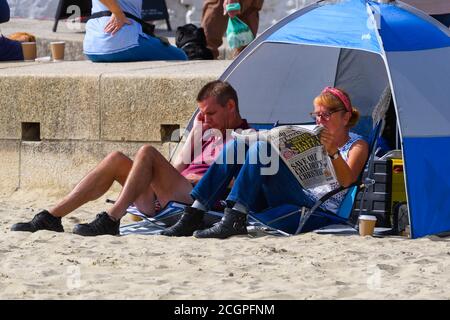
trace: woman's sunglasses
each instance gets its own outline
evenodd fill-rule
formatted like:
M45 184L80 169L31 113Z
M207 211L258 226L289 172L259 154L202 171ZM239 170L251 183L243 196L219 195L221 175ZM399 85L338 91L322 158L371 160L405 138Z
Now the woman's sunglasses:
M330 111L322 112L311 112L310 115L312 119L317 120L318 117L320 117L324 120L326 121L330 120L332 114L341 111L345 111L345 108L338 108L338 109Z

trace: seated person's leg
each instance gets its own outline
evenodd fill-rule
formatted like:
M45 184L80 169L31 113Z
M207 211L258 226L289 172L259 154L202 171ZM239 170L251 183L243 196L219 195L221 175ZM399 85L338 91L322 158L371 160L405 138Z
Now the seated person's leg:
M134 204L139 211L147 216L152 217L156 214L156 210L155 206L156 196L151 186L149 186L148 190L137 197L137 198L134 202Z
M165 230L162 234L168 236L188 236L192 235L194 231L203 228L204 209L208 210L212 208L214 204L225 192L232 179L239 171L242 165L242 161L238 161L240 157L238 152L246 152L245 146L242 148L239 147L240 143L232 139L224 148L218 157L215 163L213 163L203 177L192 191L191 194L195 201L192 207L186 207L185 211L179 221L171 227Z
M264 188L270 181L276 181L280 180L276 187L286 188L283 185L285 176L289 177L290 172L285 173L282 166L283 164L276 152L272 150L269 144L264 141L258 141L251 146L247 154L246 160L235 181L232 189L226 200L243 205L248 210L260 209L260 207L256 202L260 194L265 191ZM268 204L271 205L268 194L265 194ZM272 190L278 195L278 190Z
M133 48L131 49L135 49L136 59L139 60L187 60L187 57L183 50L171 45L167 45L163 43L159 39L151 37L147 38L140 36L139 39L139 47Z
M91 223L85 224L77 224L72 232L84 236L94 236L106 234L119 234L120 220L125 214L128 207L144 195L148 195L150 189L154 192L163 206L169 201L173 200L186 203L192 203L192 199L189 194L192 189L190 182L184 177L153 147L149 145L145 145L139 149L136 155L131 169L124 186L116 202L107 212L103 212L96 217ZM147 206L153 206L154 202L154 197L149 195Z
M233 140L228 142L218 157L192 191L191 195L194 199L199 201L207 210L211 210L218 199L219 200L226 192L227 188L234 177L236 177L242 166L243 160L239 161L240 157L244 159L244 156L239 156L239 152L245 153L247 149L245 146L242 148L238 148L239 142Z
M246 161L239 173L227 200L234 204L233 209L227 208L225 211L225 215L221 222L210 228L205 230L195 232L194 236L201 238L226 238L233 235L246 234L246 216L249 210L253 211L257 211L261 210L261 193L263 192L268 207L273 207L285 204L291 204L310 207L315 203L309 195L308 195L275 152L271 150L269 145L265 141L260 141L251 146L248 151ZM315 225L322 226L328 222L321 221L315 221Z
M309 195L308 191L302 188L300 184L290 171L285 163L280 160L280 169L277 174L269 177L263 187L265 197L267 200L269 207L277 207L285 204L289 204L297 206L310 208L314 206L315 200ZM336 224L336 221L326 217L318 212L311 215L301 230L302 233L309 232L326 226L332 224Z
M17 41L11 40L7 38L0 35L0 61L17 61L24 60L21 43Z
M267 176L267 178L263 186L264 193L268 203L269 207L276 207L285 204L291 204L293 205L310 207L314 205L314 201L303 188L291 172L285 163L280 158L279 165L279 169L276 174Z
M18 223L12 226L12 231L26 231L33 232L44 229L61 232L63 229L61 222L61 218L65 216L87 202L97 199L109 190L114 181L118 182L122 185L124 185L132 165L133 161L120 152L112 152L107 156L79 182L73 190L49 210L43 210L34 216L30 222Z
M135 61L134 58L135 55L132 54L131 49L126 50L110 54L86 54L86 57L93 62L100 62L98 63L105 62L103 63L112 62L124 62Z
M168 60L187 60L187 57L183 50L180 49L171 45L164 45L158 38L146 38L140 35L139 40L139 46L115 53L98 55L85 55L93 62L122 62L145 61Z
M178 201L184 203L192 203L193 201L190 195L192 189L192 185L189 180L184 177L179 171L175 169L169 161L157 150L153 147L147 148L149 153L148 156L151 161L150 188L154 192L162 207L163 207L170 201ZM154 202L150 199L151 202Z
M262 206L261 201L265 199L261 197L263 186L266 182L268 174L276 174L278 171L279 157L264 140L253 143L249 148L246 157L245 162L236 178L231 191L227 198L227 202L232 208L228 207L225 209L224 216L220 222L208 229L195 231L194 236L200 238L226 238L234 235L247 234L247 214L249 210L254 209L260 210Z

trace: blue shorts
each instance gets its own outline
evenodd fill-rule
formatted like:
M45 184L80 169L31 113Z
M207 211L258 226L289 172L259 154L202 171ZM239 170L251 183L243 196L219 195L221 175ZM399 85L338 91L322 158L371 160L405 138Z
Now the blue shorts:
M171 45L165 45L158 39L152 37L148 38L139 35L138 46L118 52L110 54L85 54L92 62L124 62L143 61L166 60L187 60L187 57L183 50L180 49Z

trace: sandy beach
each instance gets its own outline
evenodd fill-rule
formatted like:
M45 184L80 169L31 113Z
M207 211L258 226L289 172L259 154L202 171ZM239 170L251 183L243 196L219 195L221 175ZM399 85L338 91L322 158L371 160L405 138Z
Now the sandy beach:
M110 194L78 210L63 222L66 232L62 234L42 231L33 234L8 231L13 222L28 220L32 215L32 210L45 207L60 195L41 190L31 192L19 191L12 194L3 194L0 199L0 299L446 299L450 298L450 240L431 237L415 240L408 240L400 237L382 238L309 234L288 238L267 236L258 238L236 237L225 240L200 240L193 238L170 238L159 236L130 235L121 237L105 236L86 238L71 234L74 223L90 221L96 213L108 207L104 202L106 198L116 196ZM122 224L131 223L130 218L124 217Z

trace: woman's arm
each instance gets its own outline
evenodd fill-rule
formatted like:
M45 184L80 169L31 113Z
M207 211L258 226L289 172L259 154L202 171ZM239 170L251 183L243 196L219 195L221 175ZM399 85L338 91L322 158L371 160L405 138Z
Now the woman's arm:
M362 140L358 140L350 148L347 161L346 161L340 156L335 159L331 160L336 173L337 179L340 185L344 187L347 187L357 180L366 162L368 155L368 144ZM329 155L334 155L338 150L337 146L335 142L335 137L325 128L321 133L321 142L324 146L326 151Z
M336 173L337 179L340 185L346 187L350 185L356 181L363 169L367 159L368 155L368 143L362 140L357 140L352 146L349 151L348 156L347 163L340 155L336 160L332 160L333 165Z
M131 24L131 21L128 20L123 11L120 7L116 0L100 0L100 2L104 4L112 13L110 20L109 20L104 29L105 33L110 33L113 35L117 32L122 28L124 24Z
M0 0L0 23L8 22L10 18L10 9L8 4L6 0Z

